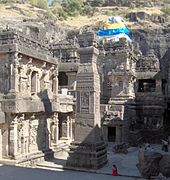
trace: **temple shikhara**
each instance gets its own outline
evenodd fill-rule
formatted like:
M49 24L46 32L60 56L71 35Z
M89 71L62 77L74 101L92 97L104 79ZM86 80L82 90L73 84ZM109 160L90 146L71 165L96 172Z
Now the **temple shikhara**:
M136 146L140 143L159 143L162 138L169 133L170 121L170 65L168 61L169 49L161 62L151 48L145 57L141 52L139 46L132 41L127 34L118 37L118 40L109 40L98 38L94 32L90 30L81 31L76 34L68 33L64 39L51 38L50 35L42 30L35 31L35 28L29 28L25 26L22 31L9 27L0 30L0 161L7 164L15 164L23 166L29 165L33 165L45 159L52 158L64 148L68 148L68 156L66 165L76 167L97 169L103 166L107 163L107 152L106 147L108 142L119 144L125 143L131 146Z

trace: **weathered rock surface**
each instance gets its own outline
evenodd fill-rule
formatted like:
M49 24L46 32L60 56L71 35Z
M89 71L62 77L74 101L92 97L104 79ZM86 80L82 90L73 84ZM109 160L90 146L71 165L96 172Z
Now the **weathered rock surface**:
M98 6L96 5L105 6L119 6L134 7L151 7L155 4L151 1L147 1L143 0L144 1L140 0L141 1L137 0L116 0L100 1L101 2L97 1L89 1L91 0L87 1L93 6Z
M138 11L140 12L131 12L126 15L126 18L129 18L129 21L132 22L137 22L141 20L146 20L150 21L154 23L166 23L167 19L167 18L164 17L159 15L151 15L143 11Z
M53 41L57 42L61 40L66 39L66 31L62 26L62 28L58 25L56 25L53 21L49 21L44 19L30 19L24 18L26 19L20 18L21 19L13 18L7 18L6 17L5 22L3 18L0 18L0 30L3 29L15 29L32 38L39 41L46 43L50 43Z
M169 177L170 177L170 155L164 155L159 164L160 168L160 171L164 176Z
M151 176L157 176L159 173L159 163L162 158L162 155L161 154L156 152L148 151L141 150L140 152L139 150L139 164L137 164L137 166L140 172L142 177L145 178L149 178Z
M128 152L127 148L129 147L124 143L118 143L120 144L116 144L113 148L113 152L118 153L122 153L127 154Z
M169 46L170 42L170 29L169 27L165 27L153 29L152 27L151 27L147 29L140 29L132 30L132 37L133 41L138 43L141 51L143 55L147 55L148 51L151 49L153 49L155 53L156 56L160 59L164 56Z

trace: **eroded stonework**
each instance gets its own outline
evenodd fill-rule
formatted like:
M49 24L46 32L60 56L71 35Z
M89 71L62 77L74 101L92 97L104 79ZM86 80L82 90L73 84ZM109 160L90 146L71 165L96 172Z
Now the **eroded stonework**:
M40 160L44 159L44 157L52 157L57 150L58 145L64 142L69 144L73 137L72 129L74 116L74 97L71 95L58 93L58 62L56 58L53 58L48 45L39 42L32 38L14 30L7 29L2 31L0 34L0 44L1 82L0 80L1 86L1 130L0 139L1 143L0 150L0 157L2 161L8 163L33 164ZM63 140L63 135L62 131L66 128L67 133ZM66 126L62 125L65 120Z
M32 32L24 34L15 30L5 29L0 32L0 101L0 157L3 162L24 164L27 163L33 164L45 157L51 157L60 151L61 144L71 144L67 166L98 168L105 164L107 160L106 155L106 148L105 144L109 141L119 144L125 143L133 145L137 145L142 142L159 142L165 135L169 135L170 100L169 49L161 62L151 49L147 56L143 56L138 46L133 44L129 44L124 38L117 42L103 42L96 39L95 35L92 31L86 32L79 32L76 36L68 37L64 40L42 41L40 39L34 38ZM88 159L87 163L84 163L84 159Z

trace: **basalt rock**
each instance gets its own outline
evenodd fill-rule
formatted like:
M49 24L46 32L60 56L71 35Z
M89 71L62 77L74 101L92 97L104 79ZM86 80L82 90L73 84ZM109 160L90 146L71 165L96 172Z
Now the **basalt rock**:
M148 151L141 150L140 152L139 150L139 164L138 162L137 166L141 174L142 178L150 178L152 176L158 176L159 172L159 163L162 158L162 155L161 154L156 152Z
M160 168L160 171L164 176L169 177L170 177L170 155L164 155L159 164Z

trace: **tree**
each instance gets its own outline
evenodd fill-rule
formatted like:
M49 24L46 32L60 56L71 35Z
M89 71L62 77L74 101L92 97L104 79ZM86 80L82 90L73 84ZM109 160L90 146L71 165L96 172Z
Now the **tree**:
M75 16L81 13L82 9L82 8L84 5L83 0L63 0L61 4L65 12L68 12L66 13L70 16Z

